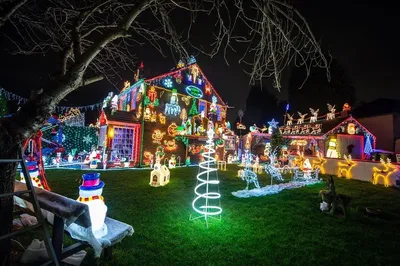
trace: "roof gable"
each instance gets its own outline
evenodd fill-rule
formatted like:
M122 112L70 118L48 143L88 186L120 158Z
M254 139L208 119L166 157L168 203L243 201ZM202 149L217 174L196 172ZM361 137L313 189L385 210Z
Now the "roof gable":
M178 64L178 68L167 73L151 78L145 79L145 82L150 85L155 85L164 88L168 90L176 89L178 93L190 96L196 98L208 101L209 102L213 102L213 97L215 97L216 103L223 106L226 106L225 102L221 98L203 72L197 63L193 63L188 65Z

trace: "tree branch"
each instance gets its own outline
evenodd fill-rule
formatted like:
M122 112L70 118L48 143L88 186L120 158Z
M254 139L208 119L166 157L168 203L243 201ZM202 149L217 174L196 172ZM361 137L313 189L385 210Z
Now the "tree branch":
M15 1L8 9L2 10L4 11L0 13L0 27L2 27L8 19L10 19L13 14L23 5L29 0L17 0L19 1Z
M83 87L99 81L104 80L104 76L97 76L93 77L87 78L83 80L81 86L79 87Z

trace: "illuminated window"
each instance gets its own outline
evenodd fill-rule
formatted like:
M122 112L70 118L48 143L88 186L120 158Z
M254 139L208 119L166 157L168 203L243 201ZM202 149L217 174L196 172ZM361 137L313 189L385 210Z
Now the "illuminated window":
M198 111L200 114L203 110L205 114L206 112L207 114L207 102L203 100L200 100L199 98L199 104Z
M114 137L112 143L112 150L111 161L114 161L118 156L120 159L125 158L129 161L132 161L133 156L134 144L135 130L134 128L122 127L116 127L115 125L114 130Z

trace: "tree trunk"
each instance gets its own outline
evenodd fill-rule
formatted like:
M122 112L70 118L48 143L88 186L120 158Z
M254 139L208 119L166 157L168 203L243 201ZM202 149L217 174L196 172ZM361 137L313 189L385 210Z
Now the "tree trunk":
M17 136L3 127L7 123L3 123L7 121L0 121L0 159L17 159L19 155L18 153L21 146L16 137ZM17 163L0 163L0 194L13 192L16 173ZM12 221L13 217L12 215L13 209L13 197L7 197L3 198L0 198L0 235L2 236L11 232ZM10 256L11 247L11 243L10 239L0 241L0 265L8 265Z

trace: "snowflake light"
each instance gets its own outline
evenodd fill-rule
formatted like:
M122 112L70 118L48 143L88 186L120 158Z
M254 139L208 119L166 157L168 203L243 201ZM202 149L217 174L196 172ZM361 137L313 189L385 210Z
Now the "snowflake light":
M173 82L171 78L165 78L163 82L164 86L168 88L172 88L173 86Z

